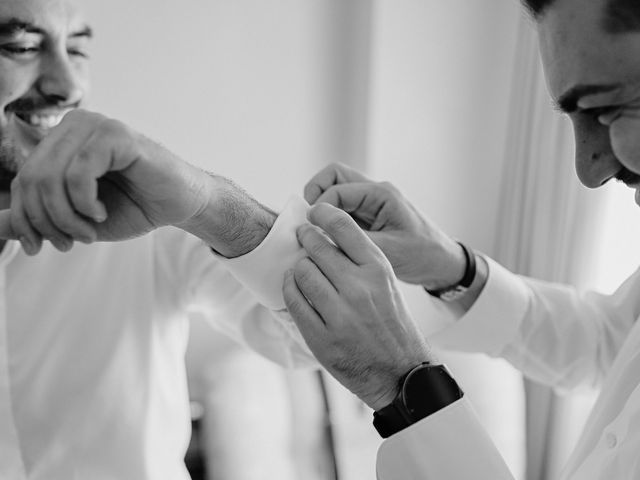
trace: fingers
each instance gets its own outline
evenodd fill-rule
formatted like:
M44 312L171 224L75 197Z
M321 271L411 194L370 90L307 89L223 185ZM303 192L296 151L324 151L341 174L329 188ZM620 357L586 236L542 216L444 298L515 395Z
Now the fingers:
M326 167L316 174L307 184L304 189L304 198L309 204L314 204L323 192L333 185L356 182L365 182L369 181L363 174L351 168L341 164L336 163Z
M313 206L308 213L308 218L311 223L319 227L326 232L329 236L351 261L358 265L362 265L379 262L382 260L386 262L385 257L379 249L357 225L355 221L346 212L327 204L323 203Z
M0 240L6 240L17 239L17 236L14 231L12 226L11 219L11 211L8 209L0 211Z
M324 323L322 319L310 304L307 299L300 290L295 279L293 270L289 270L285 274L283 286L283 295L288 312L292 317L298 326L307 343L313 338L317 338L319 330L324 330Z
M89 244L98 238L95 226L91 221L100 222L106 220L106 209L97 197L97 180L111 165L111 157L106 136L100 127L107 122L104 117L86 112L71 112L51 134L42 141L22 168L12 186L12 225L17 236L24 238L24 243L37 252L43 238L50 240L57 249L67 252L72 246L75 239Z
M327 203L345 211L351 214L366 226L370 226L376 222L382 209L389 198L389 191L380 184L371 182L366 183L352 183L335 185L330 187L320 195L316 201L316 204L323 203Z
M345 271L353 262L332 243L328 237L316 227L306 224L297 229L297 235L298 241L315 265L329 281L334 289L340 291Z
M38 191L32 188L21 193L20 197L22 201L21 208L24 210L26 219L33 230L37 231L41 236L49 240L59 251L66 251L70 250L73 244L73 239L59 229L52 221L48 214L41 196ZM17 210L19 207L12 200L11 210Z
M11 203L11 217L12 227L16 235L19 239L25 252L29 255L34 255L38 253L41 248L42 242L42 237L31 225L26 215L26 213L22 205L22 197L19 189L15 188L15 179L12 184Z
M64 182L71 204L76 211L99 223L107 219L107 212L105 206L98 198L98 179L107 172L109 168L110 148L104 140L93 138L72 158L67 167L64 177Z
M298 287L302 294L306 297L310 304L319 315L325 321L334 317L336 312L336 306L339 300L338 292L331 282L311 259L305 257L296 264L294 271L294 278Z

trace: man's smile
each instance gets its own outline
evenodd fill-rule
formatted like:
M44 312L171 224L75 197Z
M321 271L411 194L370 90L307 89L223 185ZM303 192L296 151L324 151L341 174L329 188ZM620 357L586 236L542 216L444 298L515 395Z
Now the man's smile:
M15 120L16 125L30 137L35 140L40 140L46 136L52 128L56 127L61 122L64 117L72 108L67 108L63 109L51 109L24 111L17 111L12 113Z

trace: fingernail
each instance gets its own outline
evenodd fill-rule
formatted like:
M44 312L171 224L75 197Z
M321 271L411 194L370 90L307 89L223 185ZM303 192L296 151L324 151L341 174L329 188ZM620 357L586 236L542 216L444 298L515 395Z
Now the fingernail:
M66 252L70 250L73 244L72 241L70 241L66 239L59 238L53 239L54 238L50 239L51 243L53 244L55 248L62 252Z
M22 236L20 238L19 236L19 241L23 249L27 255L33 255L35 252L34 246L32 245L26 237Z
M94 220L99 223L100 223L104 222L107 218L107 213L104 206L100 203L97 208L97 210L94 216Z

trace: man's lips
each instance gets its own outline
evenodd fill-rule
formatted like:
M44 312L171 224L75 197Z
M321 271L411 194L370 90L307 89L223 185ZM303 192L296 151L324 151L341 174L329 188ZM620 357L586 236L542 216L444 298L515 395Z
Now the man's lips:
M29 127L40 130L44 133L58 125L70 110L68 109L59 110L61 109L52 110L47 110L19 111L14 112L15 117L23 124Z

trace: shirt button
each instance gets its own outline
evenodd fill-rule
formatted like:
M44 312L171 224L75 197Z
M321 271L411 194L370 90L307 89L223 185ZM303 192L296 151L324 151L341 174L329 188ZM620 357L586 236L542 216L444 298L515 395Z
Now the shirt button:
M617 444L617 438L615 434L611 433L607 433L605 437L605 443L608 448L611 449L615 448Z

